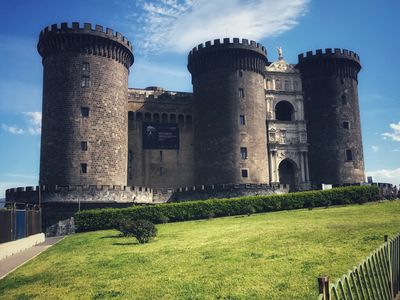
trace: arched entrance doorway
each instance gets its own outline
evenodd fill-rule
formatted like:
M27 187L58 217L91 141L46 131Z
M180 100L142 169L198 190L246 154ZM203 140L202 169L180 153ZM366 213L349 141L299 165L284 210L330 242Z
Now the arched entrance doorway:
M289 190L291 191L295 191L296 189L296 179L295 172L296 168L294 163L288 159L284 159L279 165L279 182L282 184L289 184Z

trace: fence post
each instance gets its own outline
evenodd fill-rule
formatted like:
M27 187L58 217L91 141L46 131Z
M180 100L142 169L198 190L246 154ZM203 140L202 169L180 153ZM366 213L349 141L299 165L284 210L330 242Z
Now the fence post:
M330 300L329 282L329 276L322 276L318 278L319 292L321 294L323 294L323 300Z

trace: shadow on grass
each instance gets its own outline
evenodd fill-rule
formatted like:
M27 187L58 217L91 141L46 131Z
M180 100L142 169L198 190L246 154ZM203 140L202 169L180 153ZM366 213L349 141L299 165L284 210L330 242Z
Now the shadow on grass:
M116 234L112 235L109 235L100 237L100 239L113 238L118 238L125 237L121 234Z
M124 243L114 243L111 245L126 246L133 245L137 245L140 243L136 242L128 242Z

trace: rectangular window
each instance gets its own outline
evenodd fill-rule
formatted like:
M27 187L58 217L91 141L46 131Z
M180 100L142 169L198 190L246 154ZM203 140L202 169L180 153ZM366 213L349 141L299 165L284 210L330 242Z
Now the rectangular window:
M241 159L247 159L248 157L247 152L247 148L245 147L241 147L240 150Z
M81 116L84 117L89 117L89 107L81 107Z
M163 170L164 172L163 167L160 167L159 170L160 177L164 176L163 175Z
M87 164L85 163L81 163L80 168L80 173L85 174L87 173Z
M82 76L81 79L81 87L90 87L90 77L88 76Z
M159 152L160 156L159 157L161 163L163 160L163 151L161 151Z
M83 62L82 65L82 71L90 72L90 64L86 62Z
M246 125L246 120L244 115L240 115L240 125Z
M88 147L88 145L86 141L82 141L81 144L81 150L83 151L87 151Z
M241 169L241 176L244 178L248 178L248 169Z
M243 88L239 88L238 90L239 92L239 96L240 98L244 98L244 89Z
M342 123L344 129L349 129L350 128L349 124L350 123L346 121Z
M352 161L353 159L352 150L348 149L346 151L346 160L348 161Z
M132 167L129 167L128 169L128 173L129 179L132 179L133 175L132 177Z
M130 163L133 159L133 152L134 151L130 150L128 152L128 160Z

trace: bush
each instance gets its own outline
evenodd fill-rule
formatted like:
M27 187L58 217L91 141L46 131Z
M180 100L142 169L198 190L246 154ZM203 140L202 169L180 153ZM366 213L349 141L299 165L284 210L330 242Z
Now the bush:
M198 201L192 201L143 206L134 206L127 208L116 209L114 208L87 210L81 211L75 214L75 220L78 231L86 231L115 228L113 225L116 220L128 219L129 220L146 220L157 224L161 223L201 219L205 219L213 217L217 217L238 215L305 208L323 207L327 207L331 205L339 205L370 202L375 201L379 198L379 189L375 186L353 186L349 187L342 187L324 191L315 191L301 192L278 195L246 196L246 197L223 199L213 199Z
M146 243L148 242L157 235L157 229L153 223L149 221L145 220L134 220L124 219L116 222L116 229L120 231L124 236L132 236L136 238L140 243Z

